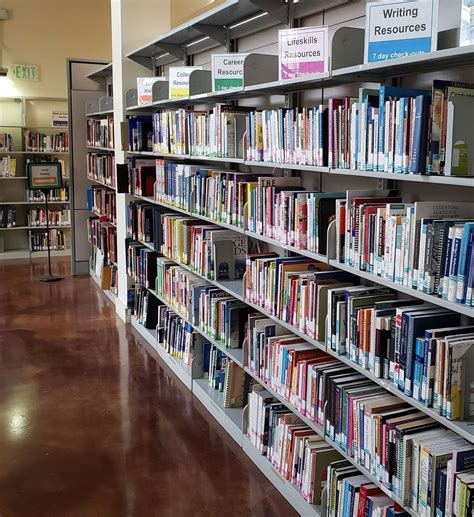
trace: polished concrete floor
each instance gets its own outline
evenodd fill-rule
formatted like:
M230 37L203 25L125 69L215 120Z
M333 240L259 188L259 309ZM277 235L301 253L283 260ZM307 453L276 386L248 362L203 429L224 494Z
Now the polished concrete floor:
M6 265L0 262L0 516L48 517L53 516L103 517L110 516L289 516L295 514L289 505L191 394L157 359L154 353L135 332L115 318L113 309L89 278L70 278L68 263L63 260L54 264L55 272L66 276L62 282L51 284L39 283L39 277L46 273L44 264L15 263Z

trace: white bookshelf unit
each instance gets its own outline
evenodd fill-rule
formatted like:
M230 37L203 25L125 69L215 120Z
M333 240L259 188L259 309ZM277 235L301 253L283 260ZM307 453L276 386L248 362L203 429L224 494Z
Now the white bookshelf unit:
M44 209L43 193L40 197L27 189L27 163L31 161L46 160L60 161L62 165L63 189L61 193L52 194L49 213L62 212L61 224L54 224L54 220L50 224L53 241L56 234L60 238L57 246L52 247L52 256L70 255L70 230L71 226L70 209L70 172L68 140L68 125L53 125L53 111L67 111L67 100L62 98L36 97L2 97L0 101L0 133L11 136L11 147L0 147L0 161L3 165L0 170L0 206L15 209L15 225L0 228L0 259L10 259L43 257L47 255L45 244L45 224L37 224L46 219L36 219L37 211ZM62 140L58 140L49 147L48 138L58 138L60 135ZM41 234L43 243L37 241ZM39 147L30 146L34 141ZM29 137L31 142L26 142Z
M161 36L155 35L149 43L123 56L147 69L147 75L167 75L170 66L199 65L203 68L190 74L189 96L169 99L167 81L159 81L153 84L151 104L138 105L136 89L114 88L115 99L122 97L125 108L125 118L151 114L165 110L186 109L207 110L224 103L259 109L269 109L326 104L329 98L356 96L360 85L384 84L427 89L437 73L449 78L468 81L474 58L474 46L458 47L454 45L455 28L439 32L438 50L419 56L372 64L363 64L365 13L365 3L346 0L305 0L283 7L264 0L227 0L223 4ZM245 154L230 158L225 157L130 150L127 146L128 132L124 129L121 142L129 167L133 160L156 159L229 171L247 172L256 175L273 171L280 175L299 175L306 189L327 192L370 189L398 189L404 199L427 201L443 200L472 202L474 177L390 173L276 162L248 160ZM253 445L247 433L249 407L225 408L222 392L212 388L203 376L201 351L194 352L190 366L168 352L159 341L160 327L147 328L132 314L131 325L151 346L164 363L204 406L301 516L326 515L325 492L322 507L308 504L298 488L280 475L269 460ZM249 230L248 220L241 227L217 220L188 209L159 201L149 195L124 194L117 189L117 207L121 198L127 207L132 203L177 215L183 215L246 236L253 250L278 251L281 256L297 255L318 261L331 269L351 273L359 284L384 286L401 295L426 302L461 315L463 324L473 324L474 308L450 302L336 261L335 224L328 227L327 253L318 253L298 248ZM201 342L208 342L245 371L248 381L262 386L275 398L412 516L419 513L399 499L392 490L330 437L323 425L312 420L285 397L278 393L251 369L245 348L228 348L179 311L174 300L158 293L155 287L141 284L139 278L126 273L127 247L131 242L163 256L162 250L155 248L154 242L131 237L127 228L122 228L123 214L117 214L117 235L128 235L125 245L122 238L117 244L118 283L131 289L137 285L160 305L166 306L191 327ZM165 257L183 270L216 287L306 342L362 376L474 445L474 421L449 420L434 409L403 393L391 381L380 378L306 333L246 299L243 280L211 280L182 261L172 257ZM294 24L300 28L326 24L329 28L331 63L329 72L293 80L279 81L278 76L278 30ZM212 53L246 52L242 87L223 91L212 91L211 70ZM121 122L110 98L106 96L85 106L88 120L106 120L113 115L116 125ZM107 156L113 152L113 146L88 142L86 153ZM101 177L89 177L91 183L113 191L117 183ZM110 72L112 65L107 65L94 72L99 78ZM100 276L95 264L91 263L91 275L100 286ZM108 297L118 304L119 292ZM122 305L127 306L127 299L119 299Z

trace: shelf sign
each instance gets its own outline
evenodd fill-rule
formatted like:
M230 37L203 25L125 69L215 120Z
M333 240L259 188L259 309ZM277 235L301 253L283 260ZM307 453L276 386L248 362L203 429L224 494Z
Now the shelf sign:
M312 27L292 29L284 29L278 31L279 54L279 79L282 80L292 79L305 76L328 72L329 51L328 36L328 26L320 26L318 27Z
M12 64L12 74L13 78L17 80L32 81L39 81L39 66L35 65L17 64Z
M189 78L192 71L203 69L199 66L197 67L188 67L169 67L169 98L171 99L181 97L185 97L189 95Z
M226 54L212 54L212 91L218 91L227 90L233 88L243 88L244 63L245 59L248 54L238 54L228 53Z
M60 162L52 162L50 163L29 163L27 168L28 178L28 189L34 190L57 189L62 188L62 183L61 166Z
M436 50L437 42L437 30L438 0L422 0L418 1L372 2L367 4L365 52L365 63L370 63L424 54Z
M52 127L62 127L67 128L68 126L68 112L66 111L53 111L52 114Z

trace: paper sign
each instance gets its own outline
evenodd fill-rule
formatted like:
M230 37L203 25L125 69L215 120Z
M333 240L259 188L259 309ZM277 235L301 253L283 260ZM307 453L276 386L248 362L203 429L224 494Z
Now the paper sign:
M62 188L61 164L57 162L52 163L30 163L27 168L28 176L28 186L30 190L51 189Z
M13 78L18 80L33 81L39 81L39 66L35 65L17 64L12 64L12 72Z
M245 59L248 54L231 54L212 54L212 81L213 91L220 91L235 88L243 88L243 72Z
M175 98L189 96L189 76L193 70L200 70L203 68L199 66L200 67L169 67L169 99Z
M152 92L153 84L158 81L164 81L167 79L164 77L137 77L137 99L138 105L144 105L152 103Z
M68 112L66 111L53 111L52 114L52 127L68 127Z
M365 62L369 63L419 55L436 50L437 40L437 20L438 4L437 0L425 0L412 2L376 2L367 4L367 20L365 50Z
M328 27L326 26L279 30L278 34L279 46L279 79L283 80L321 73L328 72L328 59L329 55L328 34Z
M474 5L471 0L463 0L462 4L461 17L460 45L461 46L466 46L474 44Z

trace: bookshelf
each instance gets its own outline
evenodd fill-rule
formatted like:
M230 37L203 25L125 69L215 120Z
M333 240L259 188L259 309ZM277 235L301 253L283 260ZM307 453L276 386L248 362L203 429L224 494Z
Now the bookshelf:
M321 12L330 28L332 56L330 72L295 80L279 81L276 55L277 30L289 21L289 12L272 8L268 2L232 0L129 53L126 57L151 70L166 74L169 65L203 65L204 69L191 72L188 96L168 99L167 80L153 84L151 104L137 105L137 91L133 89L122 92L128 117L147 115L168 110L210 110L217 104L230 102L258 110L327 104L329 97L356 96L360 85L373 83L414 85L424 84L419 76L431 77L438 72L458 74L474 63L474 47L458 47L452 45L454 30L440 32L438 50L419 56L394 60L386 63L363 64L363 6L343 1L295 2L293 15L304 26L319 25ZM160 341L160 327L144 324L134 312L147 311L152 302L173 311L182 323L191 326L199 340L209 343L242 369L255 385L261 386L303 423L411 515L420 513L404 501L384 482L344 447L340 438L332 439L325 427L331 416L327 398L322 423L312 418L252 369L248 344L236 349L230 348L202 328L201 322L184 313L175 293L159 293L153 277L148 287L143 283L141 274L147 277L147 253L157 252L181 273L192 274L201 282L224 293L301 340L305 345L323 353L356 376L358 382L371 381L371 389L384 388L384 396L393 395L405 404L474 445L474 425L471 421L450 420L436 409L408 395L389 379L381 378L346 355L341 355L324 341L310 336L307 332L247 299L243 280L214 280L183 260L166 256L154 242L129 236L126 243L127 251L134 246L144 251L144 263L134 263L139 272L118 280L131 289L136 286L145 293L147 302L132 309L131 324L152 347L168 367L195 396L301 515L326 515L325 493L322 507L308 504L296 485L283 478L274 466L253 444L248 435L250 407L225 409L222 393L213 389L203 376L201 348L196 347L190 366L171 353L166 352L164 342ZM197 165L229 172L236 170L260 176L273 170L279 177L299 176L304 188L330 192L392 187L400 189L401 197L424 201L444 199L454 202L470 199L474 178L437 175L408 174L281 162L249 160L247 156L225 157L128 150L124 150L132 172L136 160L149 160L151 169L154 157L182 166ZM460 316L463 325L473 324L474 311L472 307L451 302L337 261L335 223L329 224L327 231L327 253L319 253L281 242L276 238L251 231L247 219L241 227L175 204L158 201L151 195L137 195L132 188L126 200L176 216L181 216L247 237L252 251L277 251L281 258L299 256L324 264L332 272L351 273L355 285L387 287L398 296L425 302ZM243 87L220 92L213 91L209 61L213 52L228 51L248 52L244 62ZM103 119L111 114L101 103L89 107L89 117ZM108 146L89 147L88 152L110 152ZM107 188L107 183L95 180L97 184Z
M35 224L35 218L43 207L42 197L32 197L27 188L26 166L29 161L47 160L60 161L62 165L63 183L64 187L61 192L52 192L50 201L51 229L50 236L53 242L52 255L57 256L69 255L71 246L70 225L70 187L68 127L61 122L53 123L53 111L67 111L66 99L43 97L6 97L0 99L1 108L0 121L0 133L10 140L10 144L0 149L0 204L3 210L11 210L11 217L16 218L15 225L2 229L0 259L34 258L46 256L45 219L41 225ZM60 225L54 224L55 216L60 212L65 223Z
M114 152L113 113L113 98L109 96L102 96L95 100L87 101L85 105L86 127L86 145L87 179L90 183L87 193L87 203L90 216L88 222L88 241L91 246L90 269L90 275L96 283L105 293L108 298L115 304L118 291L117 276L117 261L116 186L116 177ZM107 79L111 71L110 63L89 75L93 80Z

